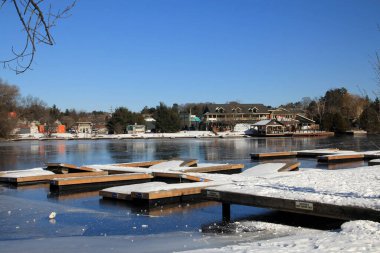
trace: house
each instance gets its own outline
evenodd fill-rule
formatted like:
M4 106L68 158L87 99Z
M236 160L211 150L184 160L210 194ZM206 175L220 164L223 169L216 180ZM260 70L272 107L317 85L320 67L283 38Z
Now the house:
M145 133L145 129L146 129L145 125L139 125L135 124L133 125L128 125L127 128L127 133L130 134L134 134Z
M147 132L151 132L155 130L156 125L156 121L151 115L145 114L144 116L143 114L145 125L145 131Z
M262 120L256 123L251 126L252 132L253 135L264 136L283 136L285 133L285 126L280 122L274 119L269 119L265 120Z
M179 116L180 120L180 125L181 129L188 130L198 130L201 122L201 119L195 115L192 114L187 112L180 112Z
M319 130L319 125L315 123L315 121L306 117L306 113L302 110L298 109L277 108L277 109L270 110L270 119L274 119L280 122L285 126L285 130L288 132L293 132L303 130Z
M76 132L79 133L87 133L91 134L92 132L92 128L93 124L90 122L78 122L75 124Z
M204 123L206 124L208 130L232 130L236 124L241 123L254 123L261 120L270 119L270 112L267 106L260 104L250 104L231 103L227 104L207 104L203 116Z

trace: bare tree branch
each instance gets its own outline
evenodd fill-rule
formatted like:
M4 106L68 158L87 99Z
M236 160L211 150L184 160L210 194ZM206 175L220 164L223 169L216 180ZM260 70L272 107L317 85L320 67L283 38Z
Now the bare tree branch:
M54 13L51 4L47 5L45 0L1 0L0 9L8 2L12 3L22 25L25 36L25 46L19 50L15 50L13 46L11 51L13 55L13 57L9 59L0 61L3 65L4 68L8 68L14 71L18 74L24 73L25 71L30 70L36 54L38 44L45 44L51 46L55 44L53 37L51 33L51 28L55 26L57 21L57 20L68 17L70 10L76 5L76 0L72 0L71 4L65 7L62 11L60 10Z

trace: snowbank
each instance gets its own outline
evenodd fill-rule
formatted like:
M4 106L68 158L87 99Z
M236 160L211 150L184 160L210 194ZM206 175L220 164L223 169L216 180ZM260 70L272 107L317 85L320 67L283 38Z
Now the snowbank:
M380 223L369 221L362 221L352 221L343 224L340 232L335 232L321 231L317 233L314 231L304 231L296 235L273 239L264 241L260 241L249 243L245 243L218 248L187 251L185 252L219 253L228 252L241 253L239 252L250 253L259 253L263 252L268 253L274 252L279 253L284 252L288 253L297 252L372 252L380 252ZM281 225L268 227L267 225L259 224L258 229L274 229L274 231L285 228Z

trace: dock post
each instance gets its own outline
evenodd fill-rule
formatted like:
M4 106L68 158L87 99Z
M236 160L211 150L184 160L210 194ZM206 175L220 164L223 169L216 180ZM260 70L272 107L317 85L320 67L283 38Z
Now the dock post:
M231 219L231 215L230 204L228 203L224 203L223 201L222 206L222 219L223 223L229 223Z

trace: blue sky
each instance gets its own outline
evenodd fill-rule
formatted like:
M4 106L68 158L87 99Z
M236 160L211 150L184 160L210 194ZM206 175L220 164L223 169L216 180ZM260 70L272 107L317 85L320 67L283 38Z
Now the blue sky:
M380 22L380 0L320 0L316 1L298 0L119 0L108 1L92 0L79 0L72 12L72 17L60 21L52 31L56 43L53 47L39 46L32 71L19 75L7 69L0 68L0 79L19 86L23 96L30 95L41 98L49 105L56 104L60 109L73 108L86 111L101 110L125 106L134 111L140 111L144 106L155 107L161 100L167 104L194 102L211 102L222 103L236 100L242 103L262 103L275 106L300 100L304 97L318 97L324 95L325 91L332 88L346 87L350 92L359 94L363 89L371 96L378 88L372 64L376 51L380 52L380 32L377 26ZM20 24L11 4L7 4L0 12L0 59L8 58L12 45L22 41Z

